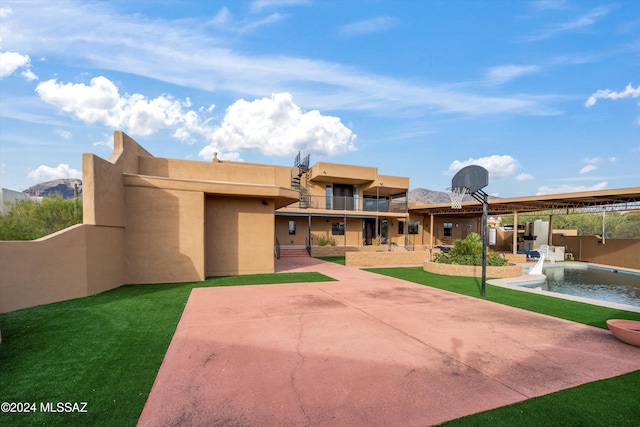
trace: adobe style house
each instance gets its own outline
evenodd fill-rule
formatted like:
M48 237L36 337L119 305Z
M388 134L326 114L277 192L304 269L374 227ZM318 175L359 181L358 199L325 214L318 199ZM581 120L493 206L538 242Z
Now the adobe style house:
M297 158L292 167L222 161L214 157L211 162L156 158L124 133L117 131L114 135L114 150L108 161L89 153L83 155L83 223L34 241L0 241L0 313L95 294L126 284L149 284L202 281L211 276L273 273L279 251L296 250L315 256L346 254L347 265L421 265L438 245L446 245L481 229L477 202L463 202L461 210L453 210L449 204L408 204L409 178L379 174L377 168L321 162L311 166L308 158ZM513 213L517 224L517 213L538 210L556 211L615 204L634 206L640 203L640 188L625 189L506 199L490 199L489 214ZM552 236L551 224L547 242L556 241L578 259L638 269L640 240L607 239L606 246L593 236ZM495 250L517 252L519 233L512 232L510 237L497 235Z
M380 175L377 168L320 162L310 167L308 156L301 161L299 155L291 171L291 187L300 191L300 201L279 209L275 212L276 234L277 241L283 249L290 248L309 248L330 240L333 246L361 247L379 245L404 246L409 228L407 224L409 216L407 195L409 187L409 179L404 177Z
M210 276L274 273L275 238L291 246L304 246L321 234L340 238L351 245L371 245L379 234L390 242L404 243L402 229L392 229L390 225L408 218L406 195L409 183L407 178L378 175L376 168L320 163L308 169L298 164L292 167L220 161L216 157L210 162L157 158L124 133L114 132L114 150L108 161L89 153L83 155L83 223L35 241L15 242L0 242L0 268L4 275L0 289L0 312L94 294L126 284L144 284L201 281Z

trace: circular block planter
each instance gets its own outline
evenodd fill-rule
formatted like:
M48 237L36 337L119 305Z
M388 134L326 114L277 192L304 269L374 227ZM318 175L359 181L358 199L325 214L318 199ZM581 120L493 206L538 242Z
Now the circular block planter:
M482 276L482 266L472 266L437 263L430 261L425 261L423 264L423 270L431 273L444 275L457 276L478 277ZM486 277L491 278L503 278L520 277L522 274L522 266L511 264L510 265L498 267L490 266L486 266Z
M640 321L627 320L621 319L611 319L606 322L608 328L619 341L638 347L640 347Z

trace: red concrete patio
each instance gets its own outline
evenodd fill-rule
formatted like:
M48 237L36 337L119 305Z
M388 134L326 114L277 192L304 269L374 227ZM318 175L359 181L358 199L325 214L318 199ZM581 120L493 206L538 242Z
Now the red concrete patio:
M333 282L195 289L191 295L139 421L140 426L177 425L204 426L222 425L235 426L418 426L431 425L574 386L640 369L640 349L618 341L609 331L472 298L309 258L278 260L278 271L319 271L338 280Z

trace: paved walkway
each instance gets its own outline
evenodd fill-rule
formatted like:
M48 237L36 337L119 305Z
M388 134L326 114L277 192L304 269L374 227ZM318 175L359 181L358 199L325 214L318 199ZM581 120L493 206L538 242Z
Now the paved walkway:
M305 258L278 260L277 271L319 271L338 280L333 282L193 289L139 421L140 426L178 425L205 426L414 426L431 425L574 386L640 369L640 349L620 342L608 331L435 289L315 259Z

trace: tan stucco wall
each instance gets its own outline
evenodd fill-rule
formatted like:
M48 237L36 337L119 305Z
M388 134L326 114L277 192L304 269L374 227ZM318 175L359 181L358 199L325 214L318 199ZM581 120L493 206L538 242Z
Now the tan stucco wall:
M77 225L34 241L0 241L0 269L2 276L0 283L0 312L6 312L48 303L87 296L120 286L124 283L123 255L123 229L115 227L98 227L90 225Z
M302 246L306 244L306 240L308 236L308 218L304 217L281 217L277 216L275 222L275 232L279 242L282 246L289 245ZM295 234L291 235L289 233L289 221L294 221L296 225Z
M204 198L203 193L159 189L144 187L126 186L125 191L125 202L127 209L127 218L125 244L126 282L132 284L195 281L204 280Z
M428 252L420 252L410 251L402 252L384 251L382 252L347 252L345 255L345 264L348 266L376 266L411 265L418 266L423 264L428 257Z
M274 207L272 203L264 204L258 199L226 197L218 197L208 196L206 200L206 276L274 273Z
M262 165L238 162L210 162L194 161L149 157L140 157L138 174L163 177L170 177L174 179L207 180L211 181L269 185L274 185L282 187L291 187L291 168L280 166Z
M125 220L123 173L138 173L138 163L140 157L152 157L149 153L135 141L121 131L115 131L114 136L114 150L108 162L92 154L83 153L83 224L90 224L112 226L124 226Z
M598 238L594 236L562 236L554 234L553 239L554 246L565 246L565 255L570 252L576 260L621 267L640 269L640 239L606 239L604 244L600 243Z
M0 289L0 310L5 311L94 294L127 283L144 284L205 280L207 270L213 275L272 273L274 269L274 210L298 200L298 192L290 188L291 168L287 167L226 162L199 162L155 158L126 134L114 132L114 152L108 161L91 154L83 154L84 225L71 228L34 242L0 242L0 266L2 274Z
M425 271L436 274L455 276L478 277L482 276L482 266L472 266L460 265L444 264L427 261L425 261L423 265L424 272ZM486 266L486 278L503 278L518 277L522 275L522 266L518 265L510 265L502 267Z
M322 162L318 162L310 168L309 176L312 181L325 182L329 183L334 182L361 181L362 183L376 180L377 174L377 168L373 167L359 166Z

